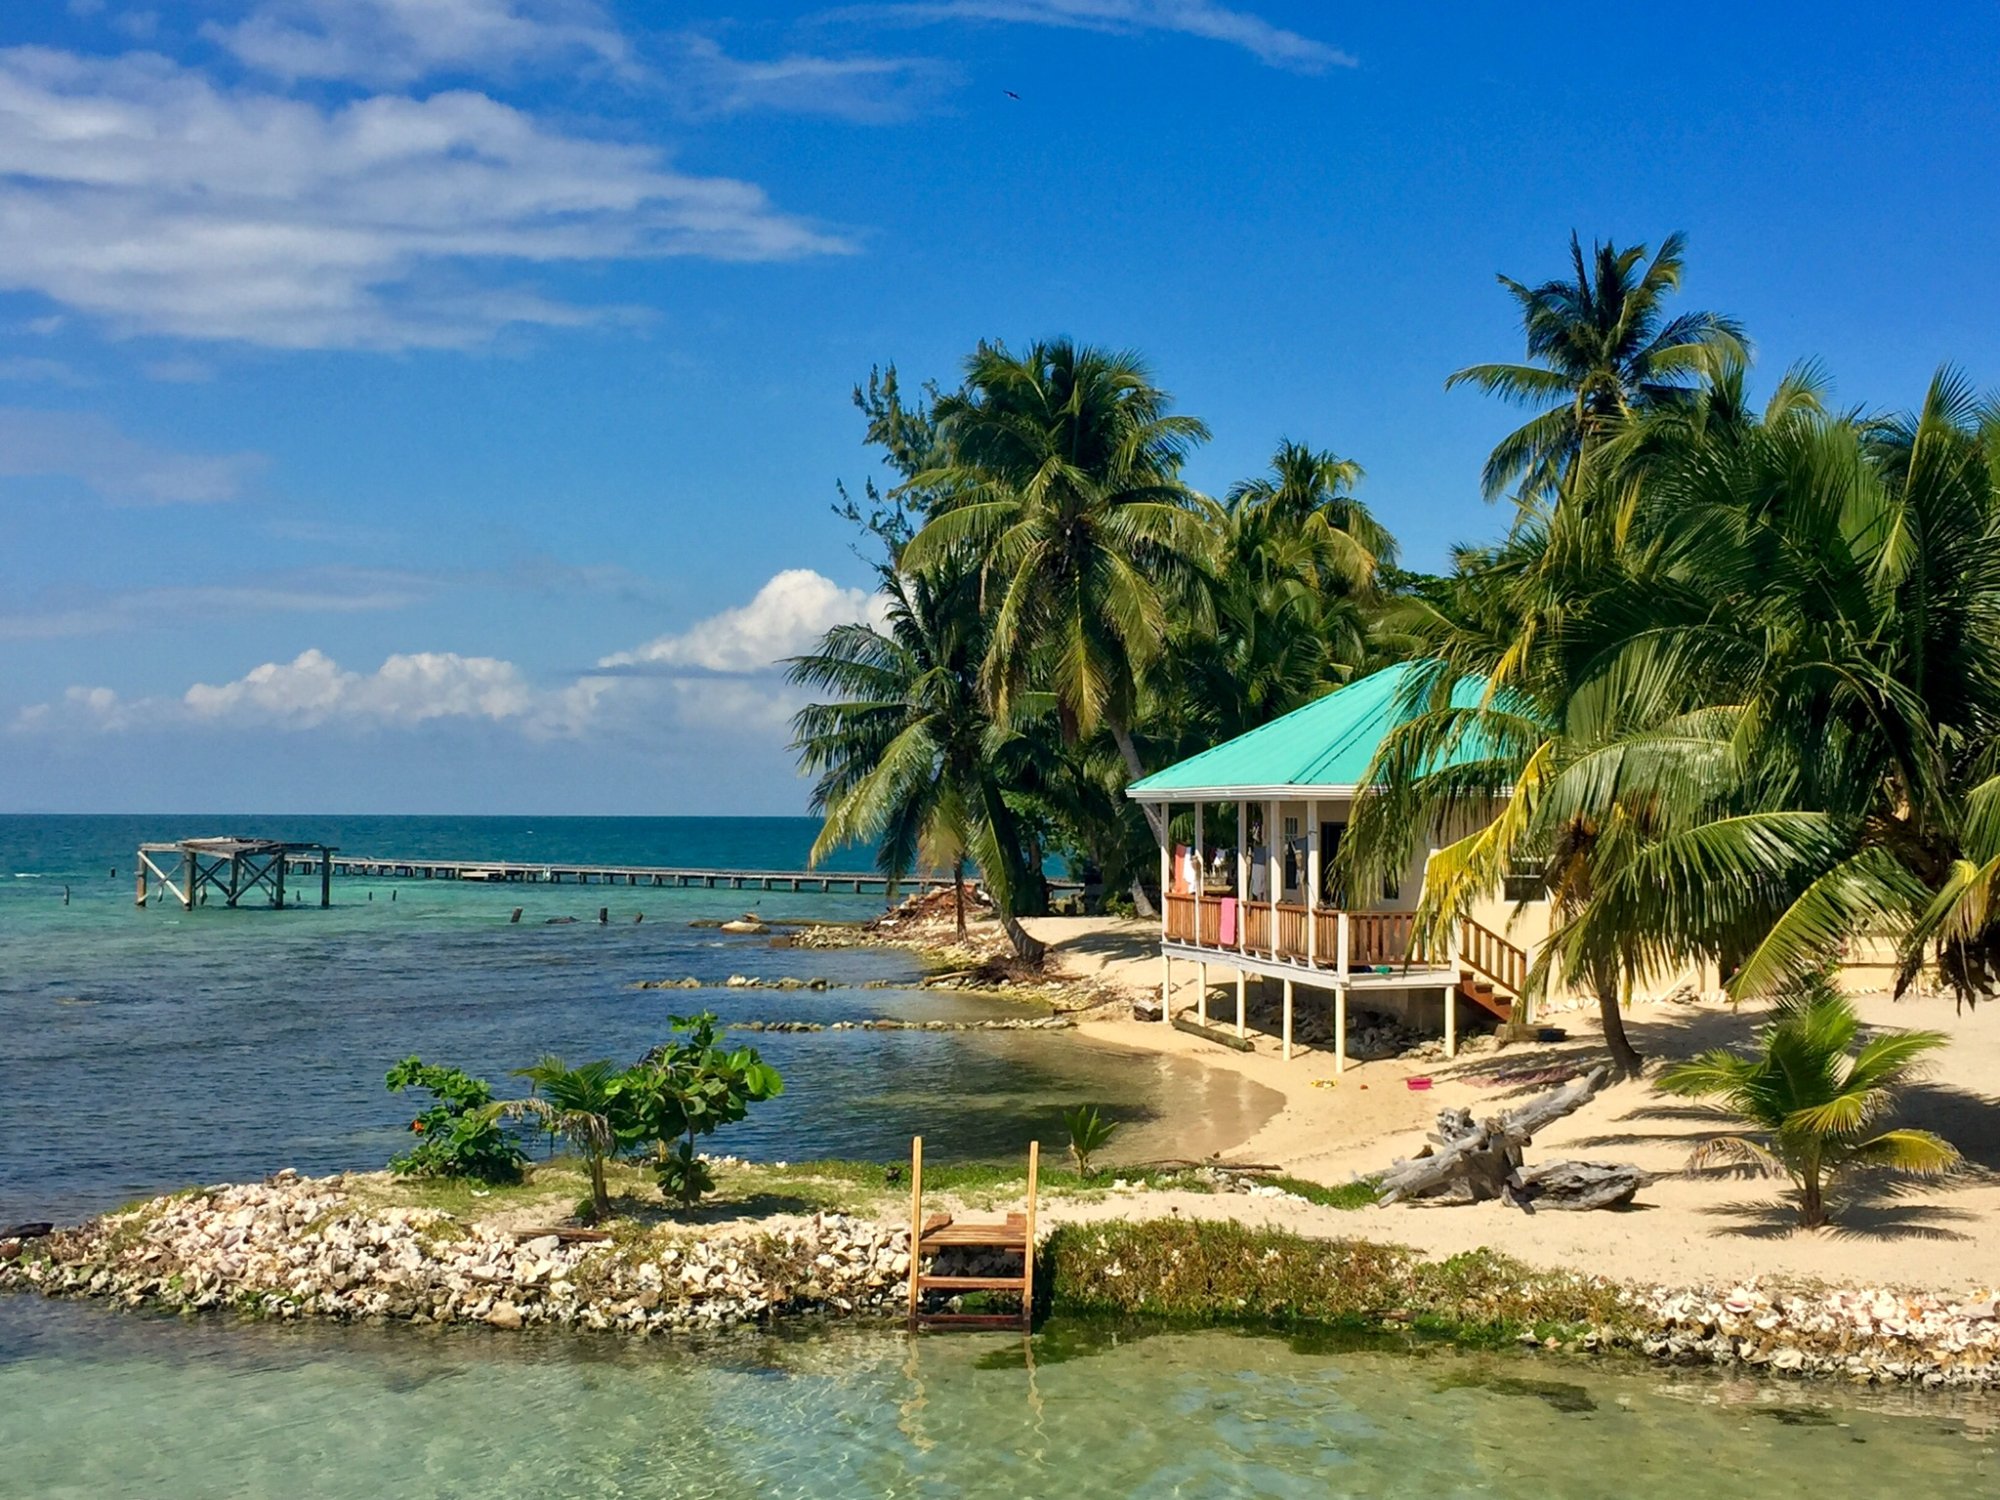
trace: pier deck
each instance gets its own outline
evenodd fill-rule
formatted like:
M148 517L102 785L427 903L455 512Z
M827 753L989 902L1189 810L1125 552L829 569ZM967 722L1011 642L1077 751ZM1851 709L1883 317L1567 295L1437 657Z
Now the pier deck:
M684 888L782 890L801 892L887 892L889 881L881 873L842 871L806 871L508 861L335 855L330 862L334 873L344 876L467 881L477 883L510 883L589 884ZM950 888L950 875L920 875L897 881L900 888L917 891ZM1051 880L1051 890L1074 891L1082 888L1077 881Z

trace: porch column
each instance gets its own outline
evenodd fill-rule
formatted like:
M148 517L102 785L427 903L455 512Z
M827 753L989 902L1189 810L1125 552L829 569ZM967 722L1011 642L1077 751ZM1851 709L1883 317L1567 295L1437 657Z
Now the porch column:
M1338 981L1335 987L1336 1074L1344 1072L1346 1058L1345 1042L1348 983L1350 968L1350 916L1345 910L1337 914L1336 949L1336 972Z
M1458 986L1454 985L1444 988L1444 1054L1447 1060L1455 1058L1456 1046Z
M1307 910L1307 958L1309 966L1316 966L1317 954L1317 915L1320 887L1321 855L1318 811L1320 802L1316 799L1308 799L1306 804L1307 832L1306 904Z
M1283 981L1282 1051L1283 1060L1290 1061L1292 1054L1294 1002L1294 980L1287 976Z
M1283 878L1283 860L1280 845L1279 802L1272 798L1266 804L1265 841L1270 912L1269 941L1271 955L1275 959L1279 957L1279 907L1282 895Z
M1237 804L1236 894L1237 906L1236 932L1239 955L1247 950L1247 908L1249 892L1248 800L1238 798ZM1236 974L1236 1035L1240 1038L1246 1035L1247 974L1240 961Z
M1199 801L1194 805L1193 862L1195 873L1192 893L1194 897L1194 916L1193 941L1199 947L1202 943L1202 904L1205 893L1206 866L1205 861L1205 804Z
M1161 1006L1163 1023L1171 1024L1172 959L1166 948L1169 937L1170 903L1172 879L1171 862L1171 801L1162 801L1161 806L1161 841L1159 853L1162 972Z

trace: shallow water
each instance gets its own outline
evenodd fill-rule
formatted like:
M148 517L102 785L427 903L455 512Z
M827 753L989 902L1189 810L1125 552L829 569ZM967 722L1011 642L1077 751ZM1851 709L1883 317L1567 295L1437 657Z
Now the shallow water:
M671 1014L707 1007L730 1019L976 1019L1023 1014L1014 1003L908 989L639 991L639 979L816 976L844 982L919 977L914 959L888 950L807 951L688 925L755 907L763 916L855 919L880 910L879 896L337 879L332 909L133 907L130 870L137 842L221 830L322 840L370 852L802 868L816 825L809 819L463 819L7 818L0 825L0 1222L80 1216L155 1191L296 1167L305 1172L377 1168L404 1146L414 1100L385 1092L384 1071L410 1052L470 1069L512 1093L509 1071L541 1057L633 1059L666 1036ZM1147 1122L1190 1107L1255 1125L1258 1089L1222 1090L1184 1065L1086 1047L1069 1037L1014 1033L843 1033L749 1036L788 1081L785 1094L711 1140L712 1148L761 1159L902 1158L919 1130L937 1158L1016 1156L1031 1133L1059 1145L1061 1108L1089 1099L1132 1126L1122 1144L1144 1153Z
M160 1320L84 1306L0 1298L0 1492L48 1500L130 1494L169 1497L675 1497L1177 1496L1647 1497L1766 1500L1836 1487L1843 1495L1986 1495L2000 1473L1995 1407L1973 1401L1866 1401L1839 1389L1779 1387L1516 1356L1297 1347L1275 1337L1206 1333L1137 1337L1087 1325L1052 1325L1034 1339L831 1328L785 1337L746 1334L701 1346L407 1329L325 1329Z

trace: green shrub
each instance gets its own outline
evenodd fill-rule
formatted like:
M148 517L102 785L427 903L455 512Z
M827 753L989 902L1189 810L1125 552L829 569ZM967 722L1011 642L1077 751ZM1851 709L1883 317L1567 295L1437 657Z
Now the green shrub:
M746 1117L751 1104L778 1096L784 1090L780 1075L749 1046L726 1051L718 1043L720 1028L716 1014L706 1011L692 1017L671 1017L675 1039L654 1049L635 1067L616 1076L608 1085L622 1149L652 1148L662 1193L681 1207L691 1207L714 1186L712 1173L695 1152L699 1138Z
M1080 1177L1087 1180L1092 1174L1091 1158L1107 1144L1117 1128L1115 1122L1102 1118L1095 1105L1084 1104L1065 1111L1063 1118L1069 1137L1069 1151Z
M391 1160L390 1169L398 1175L441 1178L464 1178L487 1183L512 1183L521 1179L524 1154L499 1123L490 1085L458 1069L426 1063L414 1054L390 1068L384 1083L392 1094L411 1087L430 1093L434 1102L411 1121L408 1128L418 1138L409 1151Z

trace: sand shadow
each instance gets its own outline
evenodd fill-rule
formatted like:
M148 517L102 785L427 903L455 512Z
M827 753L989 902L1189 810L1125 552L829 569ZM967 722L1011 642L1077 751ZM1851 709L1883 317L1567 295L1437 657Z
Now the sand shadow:
M1973 1242L1982 1216L1938 1202L1930 1196L1942 1185L1938 1182L1860 1176L1836 1185L1830 1198L1834 1222L1819 1233L1836 1240ZM1778 1196L1752 1203L1717 1204L1699 1210L1718 1225L1721 1232L1754 1239L1784 1239L1800 1231L1797 1206L1789 1196Z

